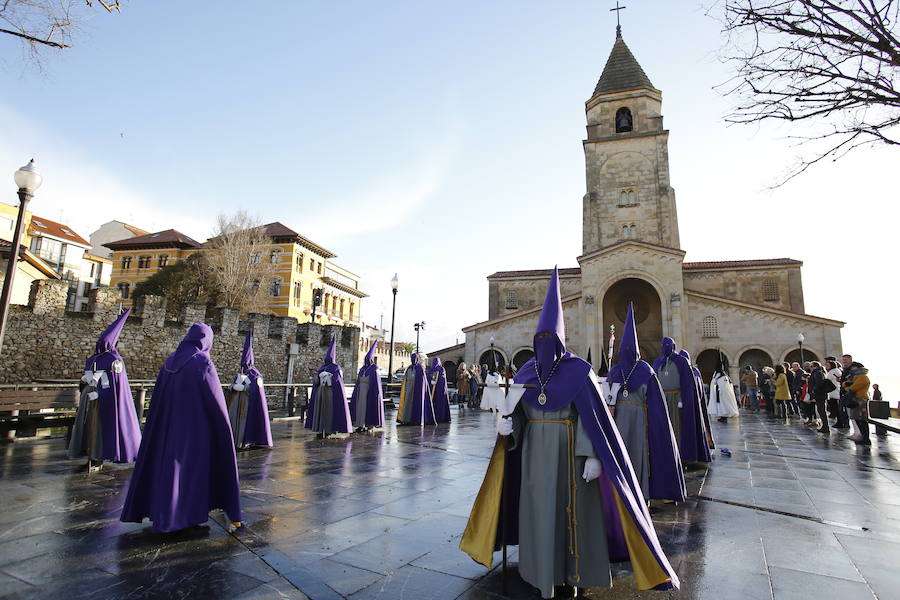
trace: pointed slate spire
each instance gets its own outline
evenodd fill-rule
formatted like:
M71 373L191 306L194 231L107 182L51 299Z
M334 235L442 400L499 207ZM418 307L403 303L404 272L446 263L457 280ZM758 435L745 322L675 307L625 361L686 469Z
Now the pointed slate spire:
M624 41L619 31L603 71L593 92L593 96L622 91L641 88L655 89L648 77Z
M246 336L241 358L241 365L242 369L246 370L254 367L254 362L255 362L252 344L252 336L253 330L249 329Z
M96 353L101 353L115 348L123 328L132 309L128 308L115 319L104 331L99 337L95 347Z
M324 361L326 365L330 364L334 364L336 361L336 338L333 333L329 347L325 355Z

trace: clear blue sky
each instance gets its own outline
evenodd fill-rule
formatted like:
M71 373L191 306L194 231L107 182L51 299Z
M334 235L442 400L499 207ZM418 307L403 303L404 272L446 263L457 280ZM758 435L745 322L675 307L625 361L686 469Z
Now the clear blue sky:
M247 4L130 1L121 15L96 13L70 51L48 55L42 73L21 65L14 40L0 38L0 173L11 172L34 155L46 179L33 210L68 222L84 234L108 219L125 220L148 229L177 228L198 239L207 236L217 213L247 208L266 221L279 220L337 252L340 264L360 274L371 297L362 307L367 321L377 323L383 306L389 320L391 274L399 271L398 335L410 339L413 321L426 319L425 350L462 341L461 327L486 318L487 275L495 270L573 265L581 247L581 198L584 192L584 108L614 40L613 3L582 0L563 2L274 2L250 9ZM722 118L730 103L711 88L729 73L716 59L722 40L717 25L697 3L632 2L622 14L625 39L664 98L665 125L670 129L671 180L677 195L682 241L689 260L782 257L802 258L808 312L848 321L845 345L881 375L900 375L888 346L897 331L893 315L894 268L885 274L881 267L898 213L896 177L884 175L897 163L897 151L879 147L815 170L773 193L766 190L796 155L780 129L726 127Z

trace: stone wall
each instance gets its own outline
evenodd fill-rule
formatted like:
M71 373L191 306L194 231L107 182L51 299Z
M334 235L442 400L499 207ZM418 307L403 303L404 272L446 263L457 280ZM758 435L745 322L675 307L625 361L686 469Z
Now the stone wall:
M697 269L684 270L684 286L687 290L710 294L799 313L803 313L805 309L799 264L788 267L716 269L701 270ZM767 295L766 285L772 285L778 292L773 296Z
M236 309L220 308L208 315L203 304L187 304L179 308L179 320L166 320L166 298L146 295L138 301L122 332L118 346L131 380L154 379L163 361L177 346L193 322L206 321L215 332L212 356L222 380L230 380L239 367L240 355L248 328L253 327L256 364L268 383L285 382L290 343L298 343L300 348L294 367L294 382L308 382L321 363L332 334L337 336L337 361L342 367L347 381L354 380L358 369L359 330L355 328L304 323L299 325L296 319L252 313L241 321ZM11 305L0 367L0 383L22 383L52 379L77 380L81 376L86 358L92 354L97 338L117 314L120 299L117 289L99 288L91 292L91 309L87 312L65 312L67 284L59 281L39 280L33 283L28 306Z

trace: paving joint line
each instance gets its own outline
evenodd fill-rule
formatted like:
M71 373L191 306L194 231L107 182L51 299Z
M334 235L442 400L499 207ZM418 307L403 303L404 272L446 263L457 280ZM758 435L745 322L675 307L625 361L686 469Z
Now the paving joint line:
M832 521L807 515L789 512L735 501L720 499L699 494L694 496L699 500L724 504L784 516L791 517L840 528L866 532L870 531L868 527L856 526Z

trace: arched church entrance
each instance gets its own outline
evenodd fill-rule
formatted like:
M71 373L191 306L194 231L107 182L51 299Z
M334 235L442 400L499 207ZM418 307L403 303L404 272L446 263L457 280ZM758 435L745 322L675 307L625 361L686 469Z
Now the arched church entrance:
M701 377L704 383L709 383L720 359L720 351L713 349L706 349L699 353L696 359L696 365L701 374ZM726 365L726 368L728 364L728 360L726 356L722 355Z
M802 350L802 357L799 348L791 351L787 354L784 361L789 363L798 362L802 365L803 362L814 361L820 361L820 360L817 354L805 348Z
M523 349L518 351L513 358L512 364L515 366L516 370L521 369L524 364L534 356L533 350L529 349Z
M489 350L483 352L479 359L478 363L479 367L482 365L488 365L489 369L493 370L495 366L495 359L491 355L491 351ZM496 358L496 368L501 369L506 363L502 354L498 351L494 351Z
M608 342L609 329L611 325L615 325L616 343L614 350L614 361L618 360L618 344L621 339L628 308L628 303L632 301L634 308L634 316L642 357L650 363L661 353L660 342L663 336L662 315L662 307L660 299L654 287L646 281L636 278L625 278L613 284L605 294L602 305L603 317L602 337L604 344ZM608 348L604 347L604 352L608 352Z
M760 349L750 349L741 354L738 362L742 372L747 365L751 365L756 372L761 372L763 367L768 366L774 368L774 363L772 357L766 352Z

